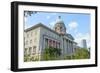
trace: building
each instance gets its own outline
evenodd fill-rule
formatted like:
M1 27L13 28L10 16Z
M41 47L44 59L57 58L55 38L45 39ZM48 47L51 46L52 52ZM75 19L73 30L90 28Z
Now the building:
M83 39L82 42L82 46L83 48L87 48L87 44L85 39Z
M51 46L56 48L60 48L62 49L61 52L63 58L63 55L71 55L75 52L74 48L75 49L77 44L78 43L74 42L74 39L72 35L66 32L66 28L64 22L62 21L60 15L59 17L55 23L54 28L55 29L52 29L46 26L41 23L39 23L25 30L24 32L25 38L24 36L25 48L25 54L29 54L35 58L33 59L37 59L37 57L40 61L41 60L41 56L45 48Z

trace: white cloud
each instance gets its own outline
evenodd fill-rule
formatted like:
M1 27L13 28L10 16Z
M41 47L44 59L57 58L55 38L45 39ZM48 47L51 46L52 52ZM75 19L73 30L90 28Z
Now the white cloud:
M87 43L87 47L90 47L91 43L90 39L91 37L92 36L88 33L84 34L80 33L77 33L75 37L75 41L79 44L77 45L82 47L82 40L85 39Z
M75 21L73 21L68 24L69 30L72 30L77 28L78 27L78 23Z

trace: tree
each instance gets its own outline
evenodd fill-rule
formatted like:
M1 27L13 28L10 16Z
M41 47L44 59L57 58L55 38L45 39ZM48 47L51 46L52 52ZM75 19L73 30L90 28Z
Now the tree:
M45 60L56 60L60 58L61 53L61 49L57 48L49 47L50 48L45 48L43 54L42 59Z
M27 17L33 15L31 14L36 14L38 12L34 11L24 11L24 16Z
M74 54L65 56L64 60L65 59L89 59L90 57L90 52L85 48L77 48L76 52Z
M90 54L88 50L85 48L80 48L82 49L78 49L75 54L75 58L78 59L86 59L90 58Z

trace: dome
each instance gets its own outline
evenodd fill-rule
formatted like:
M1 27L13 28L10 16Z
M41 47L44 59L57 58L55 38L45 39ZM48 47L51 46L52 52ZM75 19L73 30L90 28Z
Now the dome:
M56 21L54 28L56 32L65 34L66 32L66 28L64 23L62 19L61 20L61 16L60 15Z
M56 21L55 26L56 27L60 26L58 27L64 27L65 29L65 24L64 23L62 19L61 21L61 17L60 15Z

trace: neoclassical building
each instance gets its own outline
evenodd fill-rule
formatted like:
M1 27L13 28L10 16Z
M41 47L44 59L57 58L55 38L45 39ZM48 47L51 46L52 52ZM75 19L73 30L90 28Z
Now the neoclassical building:
M39 23L29 28L24 30L24 41L25 53L23 54L29 54L35 58L33 59L37 59L41 60L41 56L44 50L48 45L48 47L51 46L56 48L60 48L62 49L61 52L62 56L65 55L72 55L75 51L75 49L77 44L78 43L74 42L74 37L70 34L66 32L66 27L63 21L62 22L60 15L59 17L55 23L54 28L55 29L52 29L48 27L41 23Z

